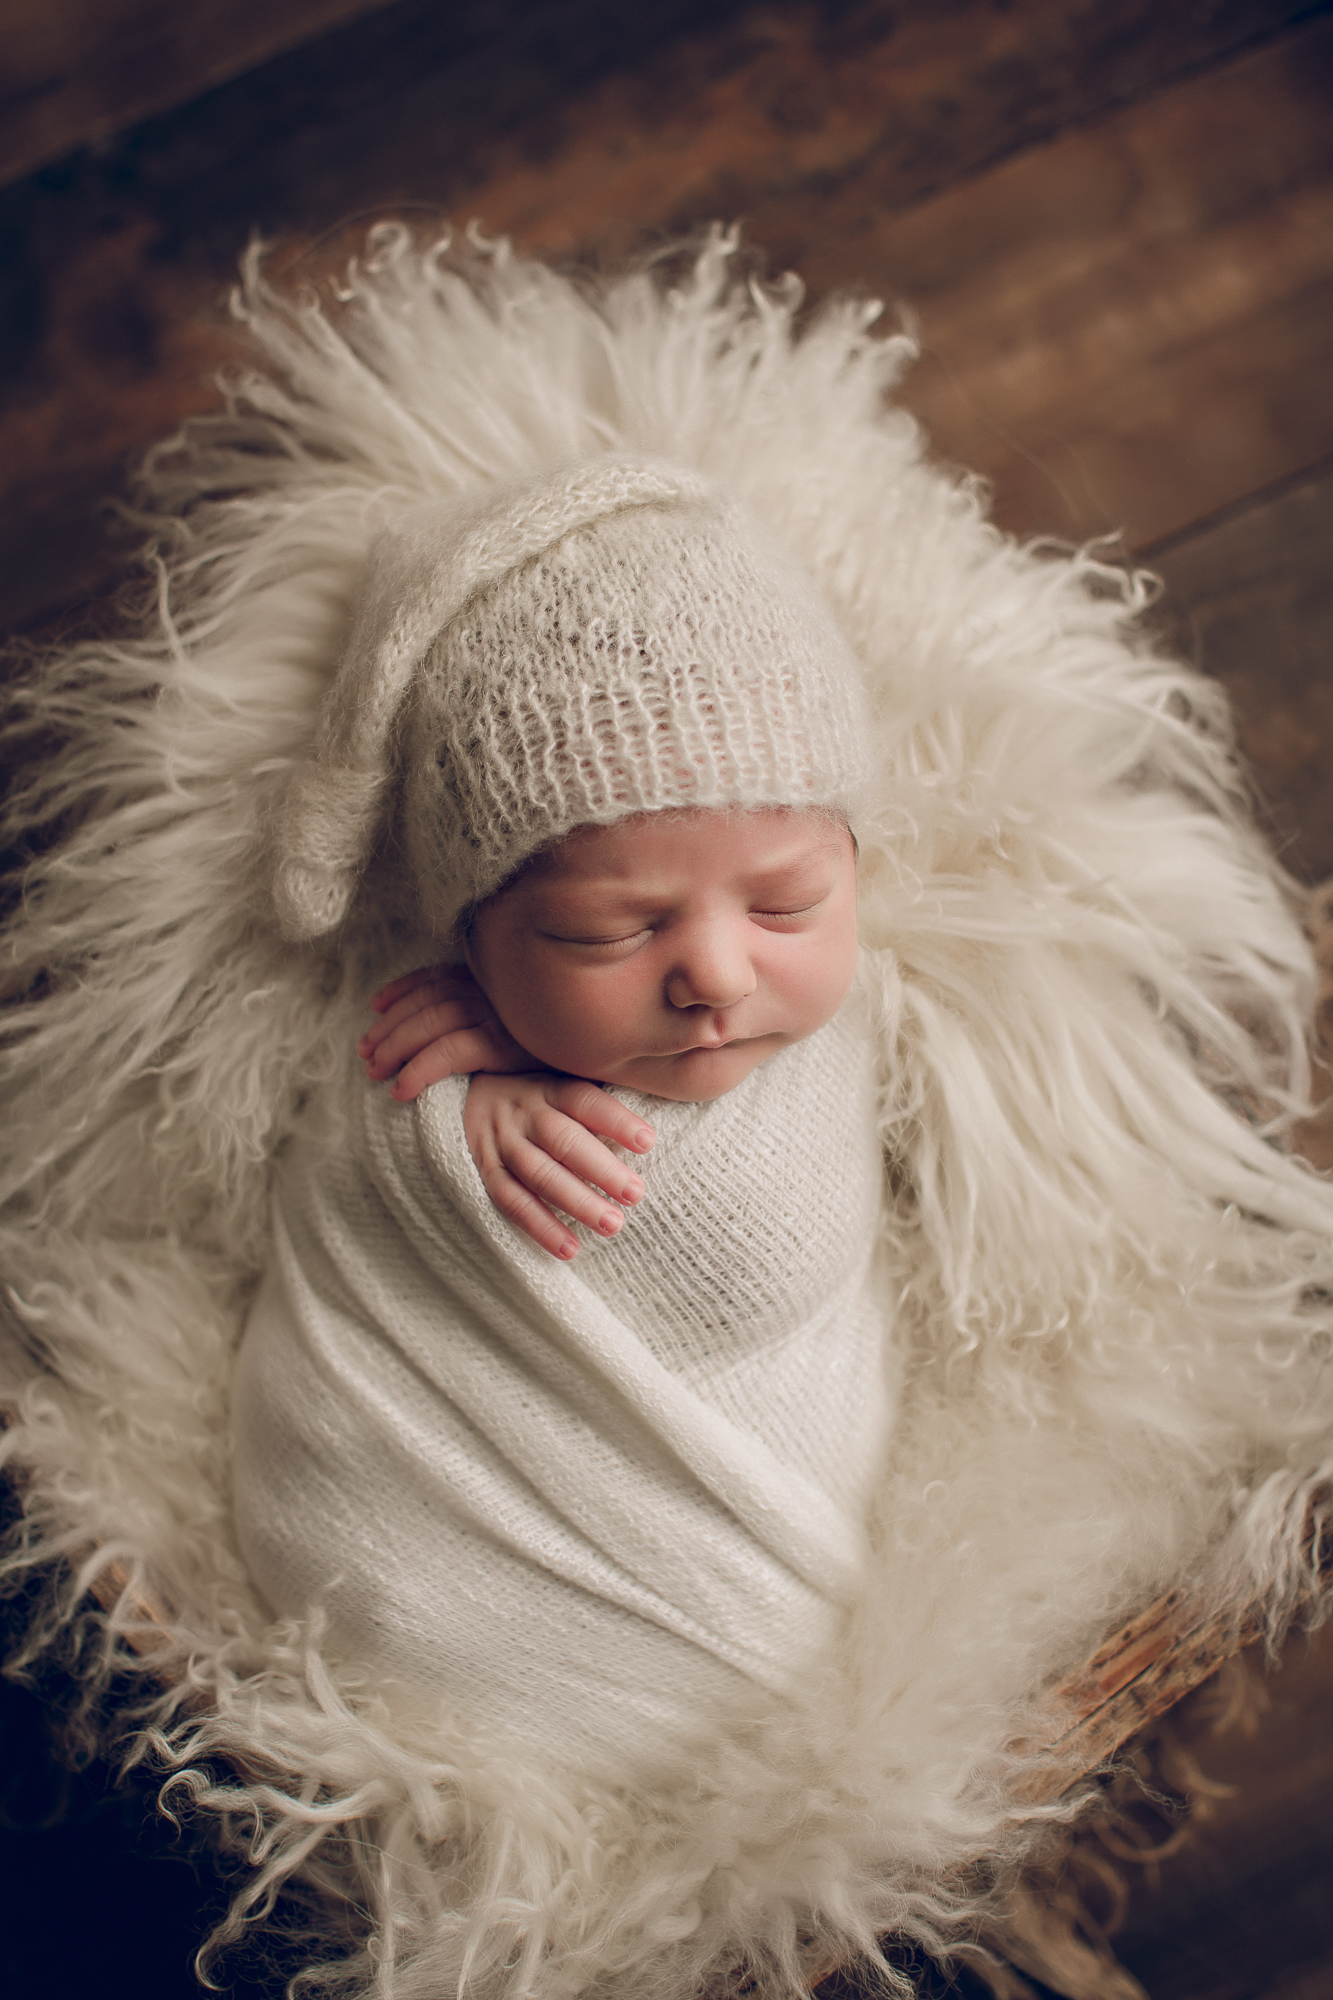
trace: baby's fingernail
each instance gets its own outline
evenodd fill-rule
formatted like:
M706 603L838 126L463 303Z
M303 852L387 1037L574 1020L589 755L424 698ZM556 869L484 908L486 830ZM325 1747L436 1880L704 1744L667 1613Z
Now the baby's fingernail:
M620 1228L622 1219L615 1211L605 1211L598 1220L597 1227L600 1233L607 1236L614 1234Z
M637 1203L642 1197L645 1191L643 1182L636 1179L627 1182L622 1189L619 1198L623 1203Z
M644 1151L650 1150L655 1143L655 1135L650 1128L643 1127L639 1129L635 1136L634 1143L637 1150Z
M567 1240L559 1246L556 1255L565 1260L571 1260L577 1255L578 1249L577 1241Z

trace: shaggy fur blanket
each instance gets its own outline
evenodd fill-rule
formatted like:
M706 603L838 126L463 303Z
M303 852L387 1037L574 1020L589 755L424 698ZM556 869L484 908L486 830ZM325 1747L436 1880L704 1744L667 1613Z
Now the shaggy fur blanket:
M1287 883L1251 828L1219 689L1158 653L1138 621L1145 584L1085 554L1019 547L988 526L977 487L926 462L914 424L886 400L908 344L876 337L865 305L839 301L800 323L796 293L745 282L730 237L713 236L695 259L586 288L494 245L415 247L388 229L329 301L276 295L253 263L237 301L256 359L227 385L227 407L157 450L144 472L151 586L133 631L30 664L9 731L24 764L8 810L30 853L6 936L4 1255L9 1461L26 1503L12 1566L48 1565L56 1579L33 1650L82 1617L89 1578L115 1560L132 1583L84 1659L95 1694L147 1594L165 1609L152 1669L123 1728L254 1866L233 1922L301 1884L326 1929L311 1988L397 2000L587 1996L686 2000L746 1961L774 1995L799 1991L805 1948L868 1949L886 1931L945 1953L1031 1842L1029 1703L1112 1624L1168 1585L1261 1604L1273 1635L1312 1597L1333 1428L1331 1190L1281 1143L1304 1101L1312 970ZM822 590L868 677L879 795L861 834L860 907L891 1197L880 1241L905 1373L895 1443L862 1525L870 1554L833 1650L782 1689L756 1686L705 1746L643 1771L549 1768L388 1689L327 1640L317 1616L273 1616L255 1589L232 1528L228 1409L236 1346L270 1248L270 1168L330 1079L384 973L432 955L377 882L328 948L283 947L262 859L270 802L309 738L377 530L415 505L605 450L653 453L702 469L764 518Z

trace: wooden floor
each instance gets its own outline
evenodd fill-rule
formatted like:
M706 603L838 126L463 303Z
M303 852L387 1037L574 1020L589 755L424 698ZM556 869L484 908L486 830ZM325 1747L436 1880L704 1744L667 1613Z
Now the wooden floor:
M52 631L98 600L117 560L100 505L138 451L217 395L211 377L235 353L224 298L240 249L260 231L281 271L319 282L382 213L480 223L558 257L608 261L717 217L741 219L773 269L796 268L815 299L843 286L874 294L918 327L923 355L904 392L943 456L987 475L1000 522L1024 535L1112 536L1163 578L1162 625L1231 691L1263 810L1291 869L1309 882L1333 875L1333 571L1333 16L1328 8L1252 0L840 0L743 6L723 0L281 0L221 0L190 10L159 0L8 0L0 93L0 627ZM1136 1876L1118 1948L1154 2000L1329 2000L1333 1993L1333 1645L1293 1646L1255 1731L1199 1740L1203 1765L1235 1788L1181 1851ZM135 1797L76 1780L65 1813L28 1696L9 1693L0 1873L19 1921L0 1926L0 1990L34 2000L109 1993L106 1938L134 1938L132 1993L186 2000L190 1941L223 1891L168 1851ZM233 1990L274 2000L279 1973L245 1960Z

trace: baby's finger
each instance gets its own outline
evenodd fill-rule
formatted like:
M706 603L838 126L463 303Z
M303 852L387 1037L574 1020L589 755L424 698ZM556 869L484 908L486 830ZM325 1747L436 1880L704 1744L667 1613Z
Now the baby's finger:
M365 1061L398 1029L418 1021L429 1009L449 1005L472 1008L474 1017L482 1003L475 991L460 994L454 986L433 983L415 989L397 1001L357 1039L357 1052Z
M549 1092L549 1101L588 1130L639 1153L647 1153L656 1142L653 1128L604 1090L591 1083L577 1079L571 1079Z
M452 976L446 968L416 982L405 992L398 995L366 1032L372 1037L427 1006L453 1000L464 1003L481 999L480 990L471 978L459 979Z
M374 1013L383 1014L399 1000L408 995L419 986L434 979L442 968L436 966L416 968L387 983L370 996L368 1004Z
M442 986L475 985L475 980L465 965L439 964L415 969L386 984L370 997L369 1007L378 1014L384 1014L398 1001L424 985Z
M557 1208L605 1237L618 1233L624 1219L620 1209L611 1206L577 1174L566 1169L542 1145L523 1138L505 1140L501 1148L502 1162L512 1177L543 1205Z
M464 999L445 999L431 1002L400 1018L387 1020L368 1032L358 1045L358 1050L373 1080L390 1075L424 1046L476 1026L490 1015L489 1005L481 995Z
M413 1056L402 1068L390 1088L389 1094L399 1102L413 1102L425 1089L451 1075L476 1073L511 1073L532 1068L532 1057L513 1044L511 1050L500 1047L503 1030L498 1037L493 1024L488 1022L456 1030L443 1036Z
M478 1170L487 1193L494 1205L543 1249L563 1260L573 1259L578 1253L578 1240L541 1201L536 1198L494 1158L484 1162L478 1161Z
M629 1205L637 1203L644 1194L643 1180L605 1147L584 1126L554 1107L543 1107L531 1121L531 1134L538 1147L560 1167L577 1176L580 1183L589 1182L613 1200Z

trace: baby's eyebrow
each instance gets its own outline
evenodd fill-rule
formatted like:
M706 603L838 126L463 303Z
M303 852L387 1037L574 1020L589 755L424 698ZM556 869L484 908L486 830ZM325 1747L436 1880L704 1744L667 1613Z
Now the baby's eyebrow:
M632 883L611 876L561 884L543 883L539 901L545 907L566 910L651 908L674 901L679 891L679 883ZM833 848L821 847L818 851L770 863L760 863L737 879L751 893L769 893L788 885L804 886L826 881L837 858Z
M549 891L535 899L535 911L540 920L557 922L566 925L595 921L609 916L618 917L623 914L648 912L666 905L672 900L668 894L630 887L618 888L609 882L604 889L588 884Z
M774 885L794 883L800 884L827 880L837 859L832 846L788 860L758 867L748 877L749 885L767 889Z
M559 916L560 921L580 921L592 914L649 911L673 904L680 891L680 881L674 878L660 882L637 882L611 872L602 877L583 875L574 879L546 878L533 883L536 907L544 915ZM840 857L836 842L830 836L797 853L759 862L737 878L748 894L756 898L828 887Z

